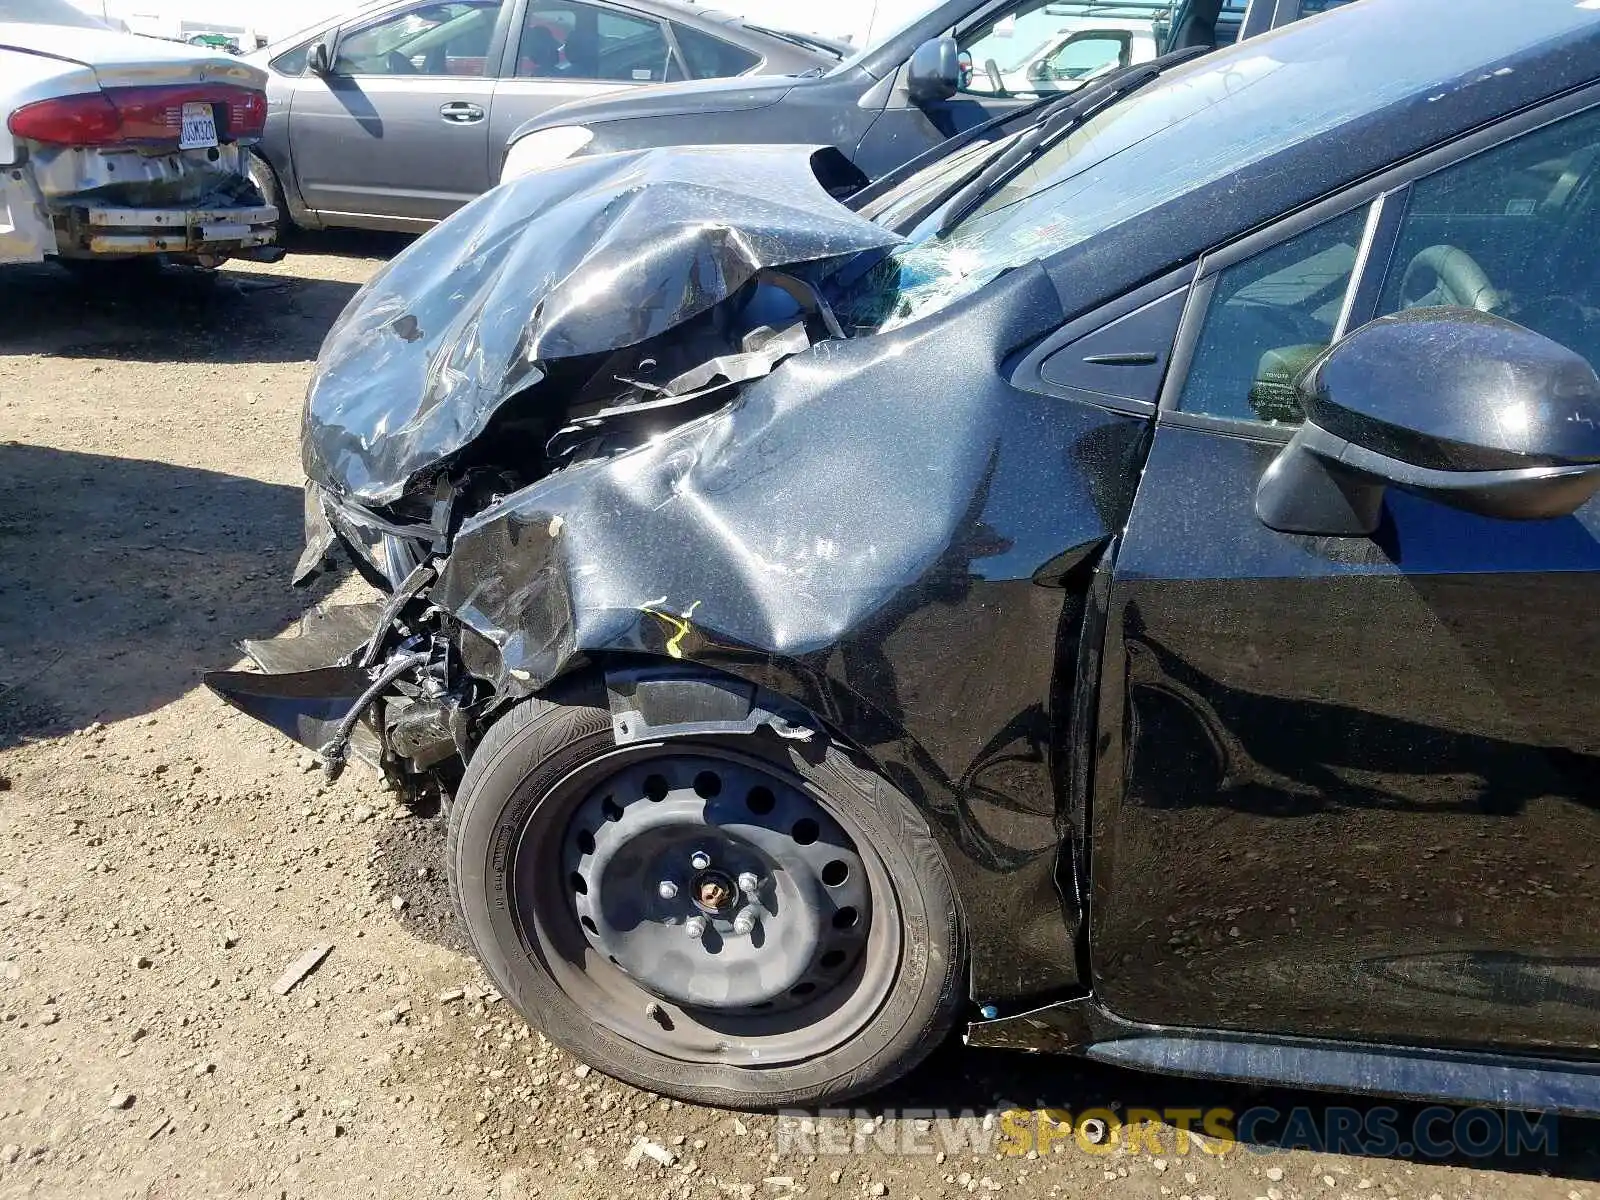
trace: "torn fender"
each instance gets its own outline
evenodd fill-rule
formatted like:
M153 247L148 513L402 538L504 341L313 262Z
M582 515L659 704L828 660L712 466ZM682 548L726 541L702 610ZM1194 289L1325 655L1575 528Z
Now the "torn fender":
M649 150L585 157L508 182L477 199L400 254L360 291L325 339L308 393L302 450L307 476L338 494L369 504L393 504L421 474L473 442L506 400L543 382L550 362L634 346L706 312L766 268L814 263L896 244L898 236L853 214L830 196L814 174L813 157L827 150L793 146L728 146Z

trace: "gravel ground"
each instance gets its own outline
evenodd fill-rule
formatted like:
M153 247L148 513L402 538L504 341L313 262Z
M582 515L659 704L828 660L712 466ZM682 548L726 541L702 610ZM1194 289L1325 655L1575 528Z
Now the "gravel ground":
M1061 1060L944 1049L894 1093L820 1120L727 1114L650 1097L576 1064L509 1011L462 949L442 891L437 822L408 815L359 768L329 788L291 744L225 707L197 685L201 670L234 663L236 639L286 628L307 602L285 582L299 542L298 415L311 358L336 312L398 242L347 237L309 242L279 266L230 268L214 281L174 270L143 294L88 295L52 268L0 269L0 874L0 1197L612 1197L943 1196L1249 1198L1493 1197L1600 1200L1600 1139L1592 1122L1561 1122L1554 1153L1489 1160L1343 1156L1253 1144L1219 1155L1217 1141L1180 1148L1170 1125L1136 1149L1059 1140L1044 1157L1009 1154L1007 1107L1305 1108L1315 1120L1364 1101L1154 1079ZM272 987L286 966L317 944L332 952L286 997ZM1402 1129L1419 1110L1396 1109Z

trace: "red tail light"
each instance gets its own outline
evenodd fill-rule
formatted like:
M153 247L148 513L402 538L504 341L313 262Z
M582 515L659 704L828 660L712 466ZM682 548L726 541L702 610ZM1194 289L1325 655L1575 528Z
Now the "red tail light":
M181 135L183 106L187 103L210 103L215 117L219 141L259 137L264 128L267 108L265 92L230 85L197 84L167 86L119 88L40 101L17 109L8 120L8 128L17 137L53 145L98 146L125 143L175 147Z
M98 92L39 101L20 107L8 118L8 127L16 137L50 144L77 146L103 145L118 140L121 127L121 115L104 92Z

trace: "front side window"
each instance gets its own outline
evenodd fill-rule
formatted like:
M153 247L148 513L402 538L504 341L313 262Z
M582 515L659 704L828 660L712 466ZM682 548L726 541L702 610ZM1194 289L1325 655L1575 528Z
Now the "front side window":
M535 1L525 16L519 45L516 72L518 77L627 82L661 82L668 78L671 55L662 24L643 16L576 2L549 4Z
M333 73L340 75L380 75L480 77L487 75L487 54L501 6L490 0L452 0L448 3L427 5L392 16L341 38Z
M1600 364L1600 112L1588 111L1532 132L1456 164L1417 182L1410 190L1399 237L1381 291L1380 313L1390 313L1413 307L1443 304L1475 308L1513 320Z
M1600 113L1587 112L1514 139L1420 179L1405 193L1403 219L1377 293L1379 316L1421 307L1465 307L1506 317L1600 364ZM1318 226L1219 273L1178 405L1182 411L1292 425L1303 419L1295 388L1305 369L1330 343L1350 285L1365 208Z

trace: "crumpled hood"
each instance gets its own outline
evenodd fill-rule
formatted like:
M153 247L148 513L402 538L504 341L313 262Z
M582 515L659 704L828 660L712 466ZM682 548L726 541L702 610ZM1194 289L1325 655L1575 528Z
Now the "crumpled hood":
M816 146L721 146L648 150L583 158L506 183L476 200L399 255L357 294L326 337L308 392L301 453L311 480L365 503L386 504L398 499L416 477L468 445L509 398L539 384L550 361L632 346L701 314L736 291L762 269L824 260L896 244L898 236L851 213L823 190L809 165Z

